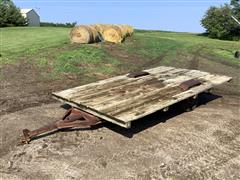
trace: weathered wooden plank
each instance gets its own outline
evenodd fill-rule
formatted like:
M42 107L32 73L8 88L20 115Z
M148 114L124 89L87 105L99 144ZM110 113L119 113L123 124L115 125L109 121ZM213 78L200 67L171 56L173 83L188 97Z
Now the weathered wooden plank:
M96 92L100 93L101 92L105 92L109 90L111 88L115 88L119 86L123 86L127 84L131 84L134 80L135 81L139 79L129 78L125 75L126 76L119 76L115 77L89 84L74 88L59 92L54 93L57 94L60 96L68 96L68 98L72 98L72 99L80 96L83 97L87 94L87 96L90 96L96 93ZM149 71L153 77L157 72L160 77L162 73L163 78L165 73L169 75L178 73L180 71L185 71L187 70L179 69L175 69L171 67L161 67L157 68L152 69L154 70L149 70ZM140 77L140 81L145 81L145 76L142 80ZM82 93L82 95L79 95L80 90ZM171 74L167 72L170 71L172 70Z
M171 67L160 66L155 68L149 69L144 71L151 73L148 75L136 78L129 78L127 75L114 77L74 88L59 92L53 93L54 96L62 101L70 104L94 115L106 120L117 124L124 127L129 128L132 121L157 111L187 98L193 96L213 87L213 86L218 85L230 80L231 77L215 75L209 73L196 70L179 69ZM194 87L187 91L182 92L178 84L191 79L198 79L203 82L200 86Z
M92 108L84 105L78 104L74 102L68 100L54 94L53 93L53 98L60 101L64 103L66 103L72 106L73 107L80 109L83 111L84 111L100 118L103 120L105 120L113 123L126 128L130 128L131 127L131 123L129 122L124 122L119 119L107 115L97 111L94 109L90 109Z
M143 87L139 86L138 88L134 87L135 89L136 90L132 89L131 88L129 92L126 92L128 90L126 88L125 90L126 93L119 92L115 94L114 94L109 93L109 94L103 97L99 97L91 101L83 102L84 103L88 103L89 106L94 106L97 110L105 112L105 110L109 108L114 107L118 109L125 108L129 108L134 107L136 102L142 104L145 100L145 99L153 95L160 98L161 96L157 94L164 94L173 87L176 87L183 82L189 80L193 78L202 77L198 74L192 74L192 76L184 76L175 78L175 81L171 83L163 81L164 82L160 82L156 79L154 79L153 84L149 83L148 86L143 85ZM76 102L81 103L81 99L77 99ZM165 90L167 91L163 92L161 92Z
M75 96L71 98L70 99L79 103L87 103L92 106L97 105L99 101L101 104L104 100L105 104L110 100L112 101L116 100L119 101L121 96L124 96L124 98L128 98L130 96L134 95L134 93L139 94L143 93L147 93L147 91L150 91L157 88L162 88L168 84L167 80L171 80L171 79L162 78L161 81L157 79L151 75L141 78L132 81L127 84L124 84L116 87L110 88L107 90L98 92L97 90L94 94L87 95L85 96L83 95ZM185 80L188 80L190 75L191 77L190 78L193 78L198 77L203 74L195 74L189 75L187 76L179 76L179 74L177 74L177 78L172 78L172 80L176 79L176 82L179 81L179 83ZM184 72L187 70L175 70L170 72L169 71L168 75L172 75L180 72ZM149 89L145 88L149 86ZM138 88L135 87L137 86Z
M107 79L84 85L73 88L58 92L53 93L56 94L58 94L60 96L64 96L68 98L74 98L75 95L78 96L80 91L81 91L83 95L86 94L90 94L92 91L93 93L97 91L106 90L111 87L113 87L126 83L130 83L136 79L132 78L129 78L125 75L122 76L118 76ZM149 70L153 76L156 72L160 73L162 72L166 72L174 69L175 68L171 67L159 66L161 67L154 68Z
M149 77L141 78L140 78L133 80L126 84L120 84L119 86L113 87L109 87L109 88L99 92L100 91L95 91L95 93L93 94L88 94L84 96L76 96L72 98L71 99L71 100L78 101L83 101L88 103L95 99L96 98L103 98L106 100L109 98L107 97L112 97L112 96L120 94L122 92L138 90L136 88L136 86L141 86L142 84L149 83L149 84L153 83L152 80L154 79L153 76L147 76ZM158 81L156 78L155 81Z
M117 100L108 105L104 106L101 106L101 104L98 104L95 108L98 110L111 115L116 115L119 111L122 112L126 112L129 108L129 110L138 106L140 106L148 101L148 99L155 98L163 97L162 93L163 94L165 95L167 94L176 92L177 89L181 90L177 87L169 87L169 86L164 88L158 89L156 89L152 91L145 96L144 93L139 94L131 97L131 96L126 97L128 98L122 97L119 102Z
M142 105L135 108L131 111L127 111L130 113L123 113L112 115L118 119L122 119L127 120L124 122L130 122L136 120L145 116L151 114L160 110L166 107L168 107L183 100L188 98L205 91L213 87L213 85L211 84L205 84L205 85L197 87L195 87L187 92L182 93L178 95L172 96L172 98L162 99L161 99L158 101L155 100L157 99L156 97L147 103ZM155 102L155 103L153 102L154 100Z
M104 82L98 86L94 85L92 86L95 87L91 89L91 88L89 85L86 89L82 89L82 93L84 94L80 95L78 94L79 90L78 89L76 95L71 94L71 99L73 100L77 100L78 97L81 97L82 101L84 99L91 98L91 99L97 96L99 97L99 96L103 94L104 95L108 92L113 90L114 89L119 89L124 88L125 90L127 86L132 86L133 84L137 85L145 82L148 81L153 78L155 74L150 74L152 75L138 78L127 78L121 81L121 80L116 81L112 82ZM158 69L158 74L164 73L168 73L170 71L175 69L173 68L168 68L164 67L160 69ZM128 76L126 75L125 75L126 77Z
M204 83L200 86L195 87L189 90L184 92L178 93L170 98L169 97L165 99L164 99L160 97L159 100L161 101L154 101L158 99L159 98L155 98L151 100L153 101L149 101L149 104L147 103L142 104L142 106L139 106L135 108L131 111L129 111L126 113L112 115L115 117L121 119L127 119L127 123L128 121L132 121L138 119L147 115L155 112L159 110L174 104L181 101L185 99L193 96L212 88L217 85L221 84L230 80L230 78L225 76L220 78L219 76L214 75L210 78L211 75L207 76L207 77L216 83L216 82L219 84L214 84L210 82L206 82ZM138 113L143 112L140 114Z

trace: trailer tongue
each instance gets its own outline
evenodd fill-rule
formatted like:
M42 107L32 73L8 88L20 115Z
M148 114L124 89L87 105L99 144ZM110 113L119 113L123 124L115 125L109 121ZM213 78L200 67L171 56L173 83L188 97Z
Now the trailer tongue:
M188 102L188 105L194 107L196 103L197 95L225 82L229 81L233 78L226 76L218 75L196 70L180 69L169 67L161 66L139 72L133 72L126 75L115 77L62 91L53 93L54 98L70 105L74 108L69 109L62 119L51 124L33 131L23 130L24 136L22 142L24 143L28 143L33 139L41 134L61 129L84 128L89 128L104 121L108 121L126 128L131 128L131 122L157 111L162 110L166 111L170 106L181 101Z
M22 139L22 143L26 144L30 142L33 138L38 136L42 134L47 132L54 131L62 129L80 128L83 129L89 128L94 125L101 123L100 119L97 117L87 113L75 108L70 108L60 120L53 122L53 123L35 130L31 131L27 130L29 129L24 129L23 132L24 138Z

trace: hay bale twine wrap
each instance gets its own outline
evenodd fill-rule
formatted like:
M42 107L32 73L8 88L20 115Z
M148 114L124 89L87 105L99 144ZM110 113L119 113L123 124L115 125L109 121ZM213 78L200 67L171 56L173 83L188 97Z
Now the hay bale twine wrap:
M72 29L70 33L70 38L72 43L79 43L86 44L90 43L99 42L100 40L99 34L97 30L94 28L90 26L82 25L78 26L77 26Z
M104 30L102 36L105 41L115 43L121 43L124 39L124 37L121 30L118 26L114 25L112 25L110 26Z

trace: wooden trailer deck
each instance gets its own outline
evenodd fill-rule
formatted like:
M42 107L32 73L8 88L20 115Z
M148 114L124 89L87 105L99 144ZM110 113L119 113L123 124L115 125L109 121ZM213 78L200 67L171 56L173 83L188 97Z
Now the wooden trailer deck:
M196 70L180 69L169 67L161 66L143 71L149 73L149 75L142 76L135 78L131 78L126 75L118 76L104 80L73 88L58 92L53 93L54 98L94 115L102 119L119 125L126 128L131 128L131 122L145 116L167 107L188 98L210 89L215 86L231 80L231 77L224 76ZM182 83L192 79L199 80L202 84L184 91L178 86Z

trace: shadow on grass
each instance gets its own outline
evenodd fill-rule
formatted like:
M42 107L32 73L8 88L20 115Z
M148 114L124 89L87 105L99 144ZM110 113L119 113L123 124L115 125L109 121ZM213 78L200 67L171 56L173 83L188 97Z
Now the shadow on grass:
M210 35L207 33L198 33L197 36L208 37Z

